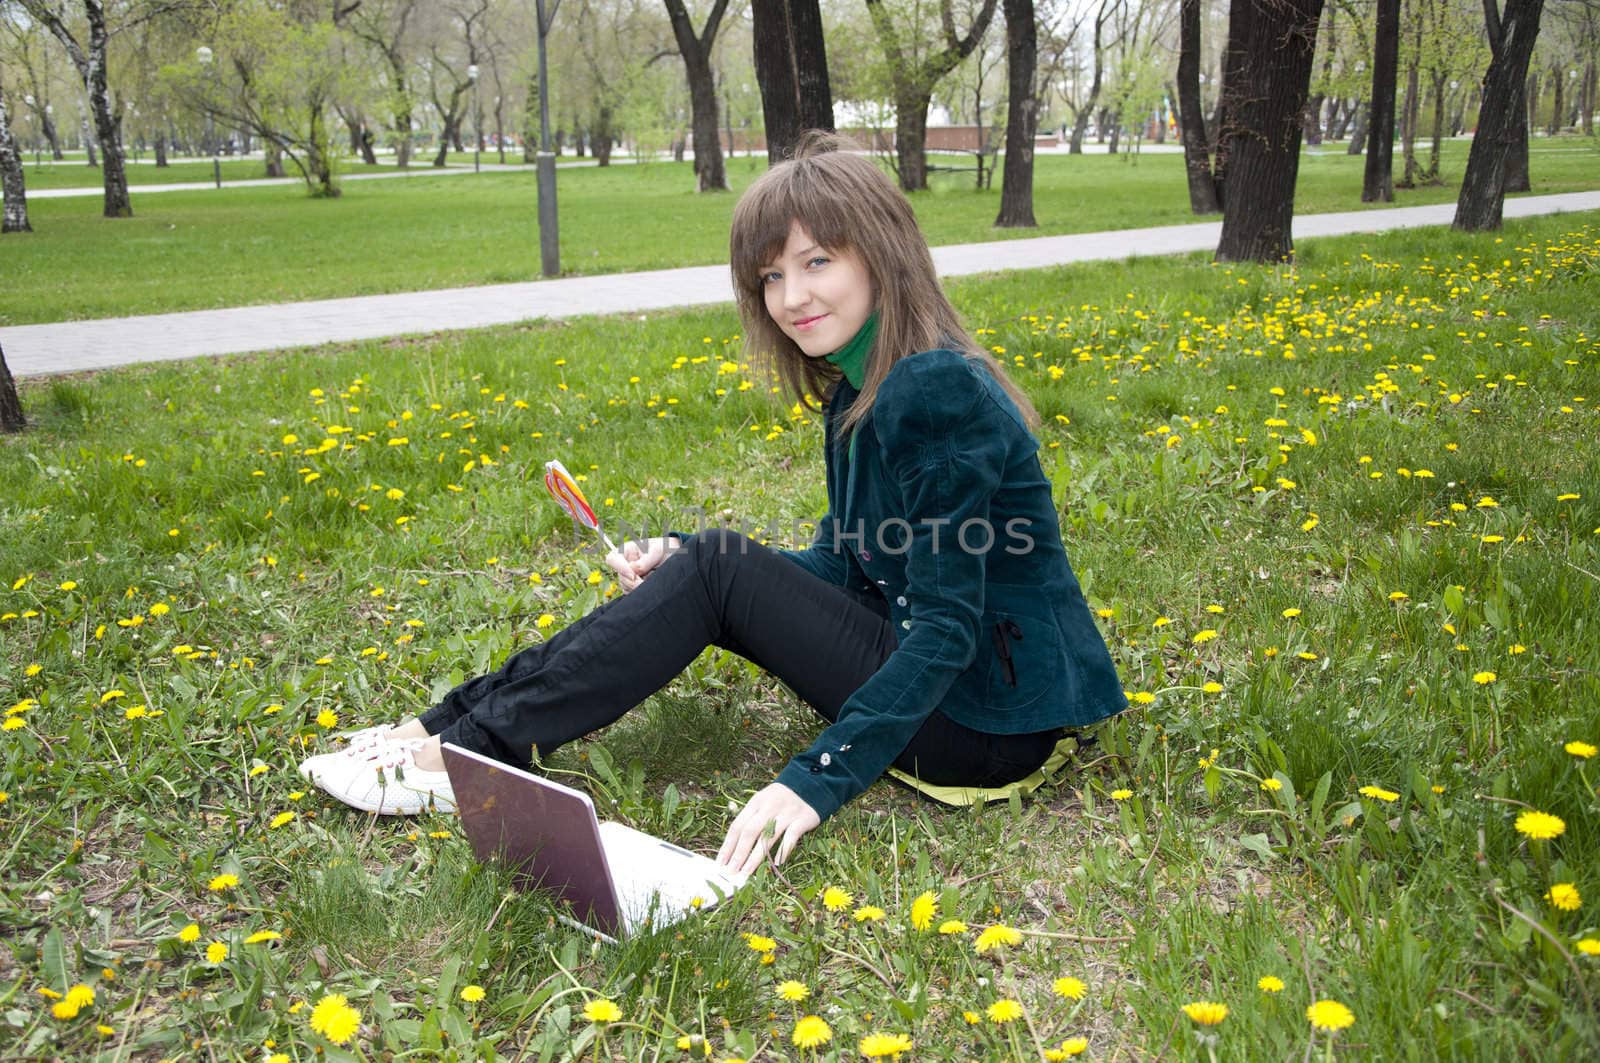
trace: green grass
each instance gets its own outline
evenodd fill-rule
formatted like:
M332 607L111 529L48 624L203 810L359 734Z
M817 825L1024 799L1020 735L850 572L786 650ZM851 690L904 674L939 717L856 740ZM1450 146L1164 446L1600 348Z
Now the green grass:
M312 200L298 186L134 195L135 218L108 223L94 197L35 201L30 207L36 232L0 243L12 282L0 294L0 324L19 324L539 279L535 177L524 171L447 178L347 182L338 201ZM563 270L581 275L725 262L727 229L735 195L696 195L689 162L562 169L559 179ZM964 175L936 175L931 190L912 199L931 243L942 244L1185 223L1195 220L1189 212L1180 155L1040 157L1036 173L1036 230L994 230L999 189L975 193ZM1297 209L1304 213L1359 209L1363 160L1336 149L1304 156ZM1531 162L1536 193L1600 188L1600 148L1585 138L1535 146ZM1454 200L1468 145L1450 141L1445 154L1446 184L1399 192L1400 205ZM765 159L740 156L728 164L735 193L765 169Z
M23 159L27 190L74 188L94 189L103 188L102 170L98 167L91 168L80 158L53 162L46 156L37 164L30 154ZM133 195L143 185L192 183L199 187L210 187L213 182L213 167L210 159L177 161L158 169L150 155L146 154L139 160L129 159L125 170ZM266 179L264 165L260 159L225 158L220 158L223 183ZM367 166L351 157L341 161L341 174L394 172L394 165ZM299 180L298 173L285 159L286 174L290 180ZM466 165L472 165L469 154ZM30 211L36 206L30 202Z
M362 1054L458 1052L460 1058L581 1058L597 1048L581 1005L603 995L622 1009L604 1048L632 1060L704 1036L722 1057L795 1058L793 1022L812 1011L833 1027L823 1058L848 1059L870 1031L907 1033L924 1059L1022 1058L1081 1034L1096 1058L1205 1057L1182 1003L1225 1002L1217 1058L1277 1060L1325 1051L1303 1016L1312 999L1337 999L1356 1015L1337 1052L1381 1059L1587 1058L1600 1048L1600 957L1583 954L1600 888L1599 766L1562 750L1573 739L1600 744L1600 459L1594 447L1600 398L1600 213L1512 224L1497 238L1432 231L1308 242L1296 270L1215 267L1196 255L967 279L950 285L959 307L1034 399L1067 547L1135 703L1052 789L1010 807L945 812L880 783L810 836L781 874L764 874L728 908L608 950L556 922L548 901L477 865L452 818L373 822L306 789L293 768L333 712L341 728L397 718L615 595L588 541L541 492L542 462L562 457L612 527L686 527L697 509L770 529L822 508L819 420L773 398L737 357L729 308L516 328L25 382L30 432L0 443L0 677L12 721L2 733L0 1056L258 1058L268 1039L292 1058L356 1058L310 1029L308 1005L340 992L360 1011ZM819 725L782 685L731 654L711 649L637 713L551 759L621 820L714 850L736 803L766 783ZM927 891L966 934L911 928L912 900ZM1533 843L1512 825L1525 806L1562 817L1564 834ZM861 923L821 904L828 885L889 913ZM42 994L92 985L93 1006L59 1020ZM997 923L1021 929L1021 944L977 954L974 935ZM1028 1025L982 1018L1000 997L1021 1002ZM1549 887L1571 881L1585 900L1577 912L1551 906ZM774 995L784 978L810 987L800 1007ZM1051 993L1063 975L1087 983L1081 1002ZM773 939L768 966L742 935Z

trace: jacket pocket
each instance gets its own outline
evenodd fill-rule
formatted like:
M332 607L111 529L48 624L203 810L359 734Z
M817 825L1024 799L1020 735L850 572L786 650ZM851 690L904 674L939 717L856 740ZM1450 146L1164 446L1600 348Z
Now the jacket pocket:
M984 651L989 664L983 703L991 709L1013 710L1032 705L1063 682L1066 664L1060 628L1048 603L1042 603L1036 612L1027 605L1010 604L1005 608L986 611L983 618Z

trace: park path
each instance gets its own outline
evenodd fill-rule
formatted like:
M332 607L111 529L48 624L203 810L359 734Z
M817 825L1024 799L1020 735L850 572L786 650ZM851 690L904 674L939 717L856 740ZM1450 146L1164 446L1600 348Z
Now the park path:
M124 365L373 339L442 330L471 329L543 318L644 311L732 302L733 295L727 265L706 266L210 310L0 328L0 346L14 375L29 376L101 369ZM1220 233L1220 220L1182 225L943 246L932 250L941 277L1215 249ZM1450 224L1456 205L1446 204L1307 215L1293 219L1296 239ZM1600 209L1600 191L1508 198L1504 213L1509 218Z
M458 162L446 168L434 168L424 162L415 169L340 174L339 182L459 176L473 174L475 170ZM218 187L209 179L195 181L129 185L130 196L136 201L139 196L152 193L217 191ZM104 186L97 184L72 187L32 189L27 192L27 200L89 197L104 197ZM297 177L229 179L223 181L220 188L226 190L244 188L283 186L303 186L305 182ZM532 168L526 165L487 163L481 165L482 172L517 172L533 174ZM559 169L597 165L586 159L557 163Z

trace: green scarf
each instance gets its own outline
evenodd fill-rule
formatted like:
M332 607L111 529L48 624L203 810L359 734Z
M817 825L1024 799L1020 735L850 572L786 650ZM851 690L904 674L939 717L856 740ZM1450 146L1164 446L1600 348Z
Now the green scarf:
M878 315L875 310L869 316L855 336L836 352L825 356L827 361L841 369L846 379L859 391L864 381L866 360L872 349L876 338L878 325Z

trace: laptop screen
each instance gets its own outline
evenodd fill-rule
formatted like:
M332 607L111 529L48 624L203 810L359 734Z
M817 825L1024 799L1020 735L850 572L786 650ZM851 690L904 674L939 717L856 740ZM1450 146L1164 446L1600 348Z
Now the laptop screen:
M503 861L515 870L518 887L543 889L570 903L575 916L605 934L618 936L623 927L592 801L586 794L446 742L441 748L465 832L480 862Z

